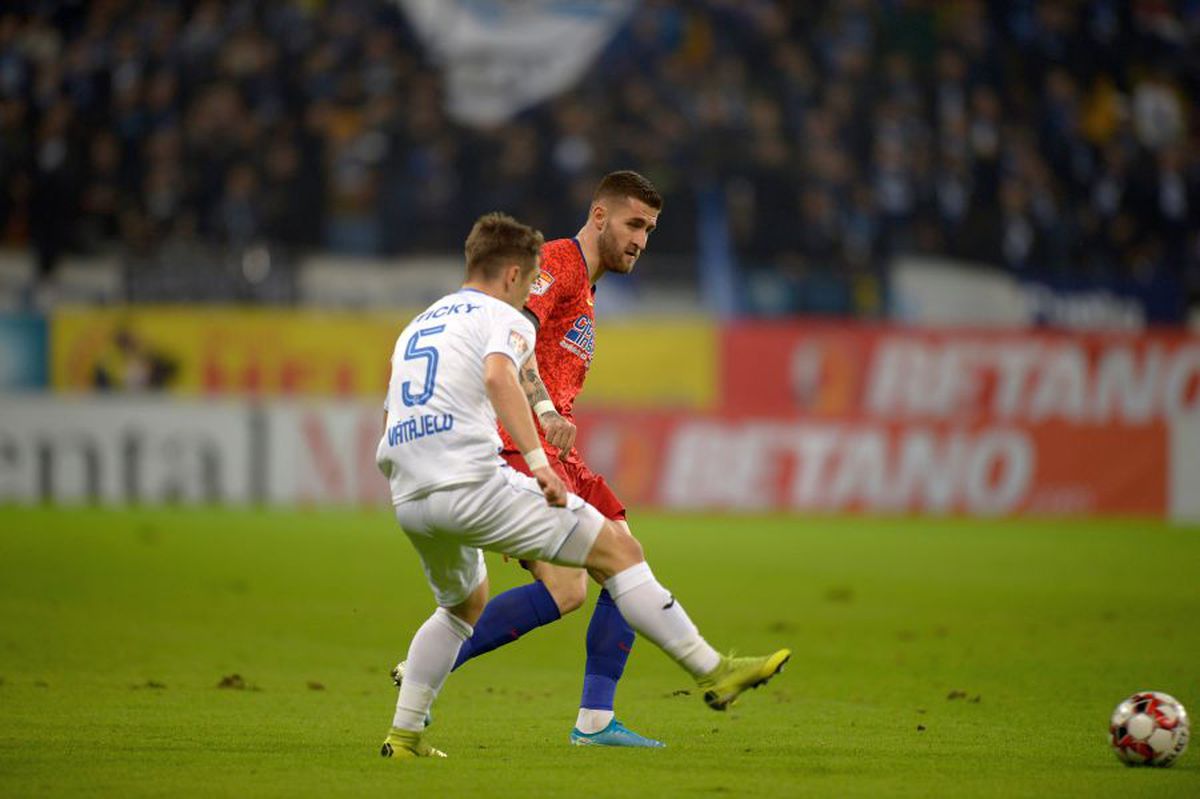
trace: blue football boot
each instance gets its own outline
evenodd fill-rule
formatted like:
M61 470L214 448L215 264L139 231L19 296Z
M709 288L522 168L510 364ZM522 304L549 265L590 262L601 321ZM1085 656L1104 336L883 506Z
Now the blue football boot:
M575 727L571 732L569 737L571 745L582 746L638 747L641 748L664 748L665 744L661 742L641 735L627 728L618 720L613 718L603 730L590 734L582 732Z

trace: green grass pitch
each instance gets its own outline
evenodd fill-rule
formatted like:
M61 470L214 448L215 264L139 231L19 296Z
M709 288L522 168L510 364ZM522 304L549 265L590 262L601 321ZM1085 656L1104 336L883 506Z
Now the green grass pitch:
M1200 530L1146 521L998 521L637 515L631 520L656 571L716 646L752 653L787 644L796 654L783 675L724 715L706 709L682 672L644 640L637 644L618 695L618 713L631 727L669 742L664 751L578 749L567 745L580 687L588 604L583 611L469 664L450 678L428 736L451 760L394 762L376 755L395 703L387 673L433 605L414 555L387 512L172 511L0 508L0 796L400 796L441 797L536 796L963 796L1200 797L1200 744L1167 770L1123 768L1105 744L1107 717L1118 700L1138 689L1163 689L1200 712ZM524 571L489 557L494 592L524 581ZM235 673L243 688L217 687Z

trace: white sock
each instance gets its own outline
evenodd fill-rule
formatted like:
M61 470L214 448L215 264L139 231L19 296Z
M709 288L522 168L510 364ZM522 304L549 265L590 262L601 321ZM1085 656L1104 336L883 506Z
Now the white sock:
M652 641L690 673L698 677L713 671L720 662L720 655L705 641L680 604L654 577L647 563L641 562L609 578L604 584L627 622L641 635Z
M452 668L462 643L470 637L473 631L472 627L440 606L414 635L407 654L405 675L398 699L392 727L420 732L424 727L424 720Z
M599 732L607 727L615 715L613 710L594 709L580 707L575 726L581 733L592 734Z

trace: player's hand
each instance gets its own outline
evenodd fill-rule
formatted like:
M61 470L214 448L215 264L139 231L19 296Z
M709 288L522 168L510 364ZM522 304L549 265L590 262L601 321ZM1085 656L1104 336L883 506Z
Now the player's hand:
M554 410L550 410L540 415L539 420L547 443L557 448L559 460L565 461L574 445L577 434L577 426Z
M533 470L533 475L541 488L548 504L555 507L566 507L567 489L561 478L548 466Z

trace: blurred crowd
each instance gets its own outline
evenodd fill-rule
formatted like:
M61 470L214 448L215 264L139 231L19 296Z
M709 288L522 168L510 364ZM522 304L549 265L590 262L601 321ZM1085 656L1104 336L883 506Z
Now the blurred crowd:
M0 240L31 245L45 274L68 252L150 253L179 240L380 254L456 251L475 214L504 208L557 237L578 229L596 178L614 167L640 169L658 183L666 202L654 250L695 253L700 223L727 225L735 253L762 312L826 311L870 315L882 312L887 265L897 254L943 255L994 264L1029 277L1111 281L1175 280L1182 290L1200 290L1200 130L1194 109L1200 93L1200 0L1026 0L771 2L764 0L643 0L579 86L493 130L469 129L446 116L440 79L395 3L372 0L253 2L246 0L11 0L0 7ZM716 196L719 214L700 214L701 199Z

